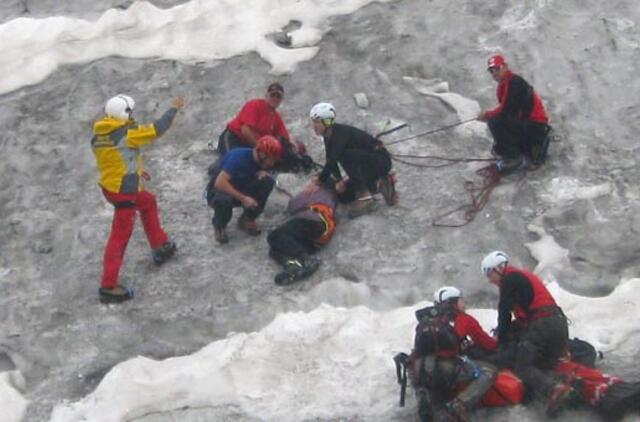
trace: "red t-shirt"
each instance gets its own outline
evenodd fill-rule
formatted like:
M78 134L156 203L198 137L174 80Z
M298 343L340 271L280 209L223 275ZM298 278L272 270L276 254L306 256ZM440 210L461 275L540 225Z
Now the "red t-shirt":
M279 113L275 110L269 107L265 99L253 99L246 102L236 117L228 123L228 129L243 140L241 129L242 125L247 125L256 133L258 138L267 135L284 138L288 142L290 139L289 134Z

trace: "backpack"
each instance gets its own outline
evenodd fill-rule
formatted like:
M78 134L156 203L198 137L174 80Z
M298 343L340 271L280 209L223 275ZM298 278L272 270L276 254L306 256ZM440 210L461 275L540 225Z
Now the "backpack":
M438 354L443 351L455 353L459 351L460 340L455 331L454 325L456 314L454 307L448 304L439 304L418 310L415 314L418 321L414 343L414 351L419 356L425 356L434 353Z

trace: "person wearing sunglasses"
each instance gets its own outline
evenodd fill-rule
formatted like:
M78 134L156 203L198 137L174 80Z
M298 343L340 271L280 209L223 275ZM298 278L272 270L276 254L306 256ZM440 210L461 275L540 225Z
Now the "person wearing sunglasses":
M136 216L138 212L152 252L152 258L157 265L161 265L173 256L176 250L176 245L167 235L160 224L155 195L144 189L143 180L148 180L149 176L144 170L141 148L155 140L169 129L179 109L184 108L185 100L181 96L175 99L172 107L167 110L162 117L151 124L138 124L133 117L135 102L129 95L118 95L108 100L105 106L106 116L94 123L91 145L100 176L99 185L107 201L115 207L111 231L104 253L104 268L99 290L99 298L102 303L119 303L133 298L133 290L118 284L118 277L125 251L133 230Z
M541 98L531 85L521 77L511 71L503 55L494 55L488 59L487 70L498 84L496 93L499 104L493 109L483 111L478 115L478 120L486 122L494 140L493 153L497 155L496 168L499 173L506 175L525 167L531 170L536 169L544 163L549 145L549 135L550 129L548 116Z
M269 84L264 98L257 98L247 101L236 116L229 122L219 138L217 151L222 155L233 149L243 147L254 147L258 139L267 135L272 136L287 144L291 144L290 136L281 116L277 110L284 98L284 88L279 82Z

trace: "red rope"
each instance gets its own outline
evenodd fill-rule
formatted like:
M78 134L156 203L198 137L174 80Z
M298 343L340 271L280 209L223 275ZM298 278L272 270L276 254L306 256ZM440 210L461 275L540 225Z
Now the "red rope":
M472 181L465 182L464 187L469 194L472 203L465 204L437 216L432 220L432 225L438 227L461 227L469 224L484 207L488 201L492 190L500 183L500 176L496 169L495 165L491 164L476 171L477 174L483 177L483 182L480 186L476 186ZM462 211L464 212L463 217L464 221L459 223L446 223L440 221L445 218Z

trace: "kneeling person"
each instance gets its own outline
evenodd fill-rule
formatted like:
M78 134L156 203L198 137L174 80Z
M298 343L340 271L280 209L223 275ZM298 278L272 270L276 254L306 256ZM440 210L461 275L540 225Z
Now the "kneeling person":
M317 270L320 260L309 255L319 248L329 243L335 230L336 223L334 215L337 204L336 194L329 189L310 182L302 192L290 199L288 206L288 211L293 217L270 233L267 239L270 247L270 256L283 266L283 271L277 274L274 281L279 285L286 285L303 278L307 277Z
M395 175L390 172L392 167L391 156L381 142L363 130L344 124L335 123L336 111L334 106L328 103L318 103L311 108L310 114L315 134L323 137L326 156L326 164L318 177L319 183L326 184L332 177L338 180L335 190L341 194L352 189L355 202L349 212L349 217L355 218L373 211L378 207L373 195L380 191L389 207L397 204L397 195L395 189ZM347 175L343 178L338 165L342 166Z
M470 412L479 402L492 385L497 375L496 367L481 361L473 361L464 356L463 346L470 339L476 347L486 350L494 350L498 343L483 330L477 320L465 312L466 306L460 290L454 287L445 286L434 292L434 306L415 311L419 323L416 329L414 348L412 353L411 378L418 397L420 420L424 422L433 420L458 421L468 421ZM466 389L458 393L466 385Z
M249 234L255 236L261 232L257 227L255 220L263 211L267 200L274 186L274 181L266 170L271 169L280 157L282 152L281 144L274 138L270 136L262 136L254 148L239 148L231 151L223 156L213 170L207 191L207 202L214 210L212 221L214 227L216 240L222 244L228 242L226 227L232 216L233 207L242 206L244 211L238 221L240 228Z

